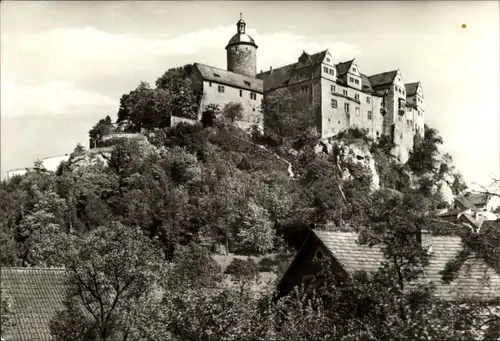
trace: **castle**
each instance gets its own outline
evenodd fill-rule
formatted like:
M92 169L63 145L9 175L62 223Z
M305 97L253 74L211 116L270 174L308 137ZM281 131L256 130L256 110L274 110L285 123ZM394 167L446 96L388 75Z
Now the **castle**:
M400 70L396 70L368 76L361 72L355 59L345 62L334 64L330 52L326 50L313 54L302 53L294 63L256 74L257 43L245 31L246 24L240 15L236 33L229 41L226 47L227 55L227 71L195 62L191 76L194 89L202 94L198 114L199 119L208 104L213 103L222 106L230 102L241 102L244 109L244 116L239 124L244 129L256 124L262 129L266 121L260 110L261 99L266 96L282 88L288 88L299 100L298 105L305 108L321 137L326 138L350 128L366 129L370 137L377 138L387 134L396 146L392 152L402 162L406 162L414 143L414 139L422 138L424 133L424 100L421 82L404 83Z

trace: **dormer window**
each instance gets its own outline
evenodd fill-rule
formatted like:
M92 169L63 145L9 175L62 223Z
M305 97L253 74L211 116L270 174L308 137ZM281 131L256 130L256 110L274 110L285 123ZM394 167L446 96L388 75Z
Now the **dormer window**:
M331 59L327 57L326 60L327 63L330 63L331 61Z
M244 84L248 86L252 85L249 83L251 82L246 81L244 81Z
M214 77L219 78L220 78L220 75L217 73L213 73Z
M352 71L355 72L357 71L355 67L352 67Z

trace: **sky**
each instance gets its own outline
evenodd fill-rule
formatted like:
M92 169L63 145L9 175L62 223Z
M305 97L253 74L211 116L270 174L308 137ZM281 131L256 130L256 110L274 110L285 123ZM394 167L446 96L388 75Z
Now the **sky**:
M426 123L439 131L444 140L443 151L451 154L457 167L469 183L488 184L492 177L500 178L499 37L499 1L415 1L395 2L373 1L368 2L310 1L275 2L271 1L248 2L200 1L159 2L151 1L50 1L1 1L1 173L3 178L7 170L31 166L34 159L70 153L78 142L88 147L88 131L99 119L109 115L115 120L120 97L134 89L141 81L153 83L166 69L196 62L226 68L226 44L235 32L240 11L247 24L247 31L257 42L257 70L263 70L295 62L303 50L311 54L329 48L336 63L355 58L361 72L368 75L400 69L405 82L421 81L424 92Z

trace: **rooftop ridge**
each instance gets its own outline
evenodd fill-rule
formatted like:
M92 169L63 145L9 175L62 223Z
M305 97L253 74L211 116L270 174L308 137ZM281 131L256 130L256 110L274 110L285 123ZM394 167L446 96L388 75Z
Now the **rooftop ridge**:
M1 267L1 270L9 270L32 271L52 271L56 270L59 271L68 270L64 267L19 267Z

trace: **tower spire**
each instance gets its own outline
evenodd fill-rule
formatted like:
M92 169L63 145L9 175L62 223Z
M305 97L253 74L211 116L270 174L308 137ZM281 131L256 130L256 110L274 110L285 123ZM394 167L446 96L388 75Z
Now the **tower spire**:
M245 32L245 26L246 24L242 18L242 14L240 11L240 19L237 23L237 33L244 34Z

